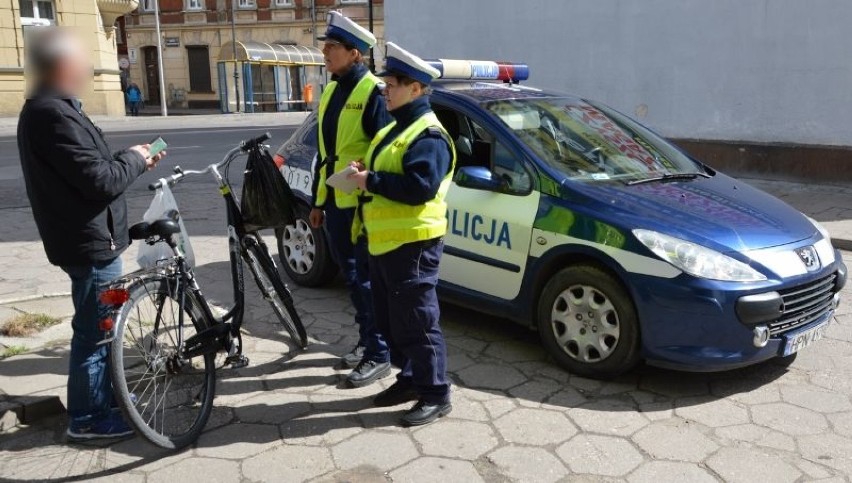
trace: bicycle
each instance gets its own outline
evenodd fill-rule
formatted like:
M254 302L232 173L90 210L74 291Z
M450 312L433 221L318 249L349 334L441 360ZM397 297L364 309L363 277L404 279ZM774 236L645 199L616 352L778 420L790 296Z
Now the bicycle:
M151 443L164 448L177 449L193 443L199 436L211 414L216 382L216 355L224 351L224 366L243 367L248 364L248 358L242 354L241 330L245 306L243 262L248 266L263 295L293 340L302 350L308 345L307 335L294 306L292 295L281 279L266 244L256 232L247 232L243 225L241 212L232 190L228 175L231 163L241 155L266 148L262 145L270 136L266 134L243 142L218 162L196 171L174 167L175 174L150 185L152 192L167 183L171 187L187 176L212 173L226 204L230 266L235 304L221 316L214 315L174 235L180 233L179 214L174 210L165 218L149 223L138 223L130 228L130 238L150 244L167 243L175 256L158 263L156 267L136 271L109 283L101 293L101 301L113 308L112 317L101 322L107 335L102 344L110 343L110 368L114 393L129 425Z

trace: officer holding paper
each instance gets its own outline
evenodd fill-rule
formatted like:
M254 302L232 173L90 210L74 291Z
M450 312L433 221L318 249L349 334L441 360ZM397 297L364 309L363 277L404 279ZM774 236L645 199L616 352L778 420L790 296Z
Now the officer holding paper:
M363 65L363 55L377 42L372 33L337 12L331 12L328 17L328 26L325 34L317 38L324 42L323 52L326 66L333 77L320 98L318 113L318 145L319 155L313 186L313 208L310 214L310 222L316 229L325 224L332 253L344 275L356 313L355 319L359 326L359 341L355 348L341 359L345 366L354 368L347 378L349 384L356 387L364 386L390 374L388 349L383 337L376 329L373 315L366 247L363 240L351 241L350 234L359 192L334 189L325 182L336 173L346 170L351 162L363 159L371 140L390 120L379 86L380 80Z
M452 141L431 109L428 97L429 85L440 72L421 59L392 43L388 43L384 76L387 105L395 122L381 130L373 140L362 163L352 163L360 172L349 175L365 192L360 198L359 211L353 229L353 237L367 236L376 323L389 342L392 363L402 369L395 383L374 398L375 406L395 406L415 399L417 403L402 416L401 423L406 427L427 424L451 412L450 385L446 372L447 356L445 343L439 322L440 312L435 289L447 226L445 197L449 187L455 161L455 151Z

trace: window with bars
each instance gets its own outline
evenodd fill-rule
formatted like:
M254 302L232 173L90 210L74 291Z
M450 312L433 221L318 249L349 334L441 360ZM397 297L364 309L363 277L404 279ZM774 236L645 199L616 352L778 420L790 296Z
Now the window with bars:
M294 5L293 0L274 0L274 5L277 7L291 7Z
M255 5L255 0L238 0L238 7L241 8L247 9L251 9L255 8L256 4Z
M186 9L189 10L200 10L204 9L204 1L202 0L186 0Z
M155 1L157 0L140 0L139 5L139 9L144 12L154 12L156 8Z

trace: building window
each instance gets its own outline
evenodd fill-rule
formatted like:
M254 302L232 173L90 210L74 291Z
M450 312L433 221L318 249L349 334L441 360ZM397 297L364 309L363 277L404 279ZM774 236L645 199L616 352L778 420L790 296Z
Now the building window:
M189 74L190 92L212 92L209 51L207 46L186 46L187 51Z
M247 9L251 9L256 8L255 0L238 0L238 7L240 8Z
M140 0L139 5L140 10L144 12L154 12L156 8L155 1L157 0Z
M362 4L367 3L367 0L339 0L341 4Z
M186 9L189 10L200 10L204 9L204 4L203 0L186 0Z
M21 22L23 26L44 25L53 25L55 22L55 12L52 0L19 0Z
M274 5L277 7L291 7L294 5L293 0L275 0Z

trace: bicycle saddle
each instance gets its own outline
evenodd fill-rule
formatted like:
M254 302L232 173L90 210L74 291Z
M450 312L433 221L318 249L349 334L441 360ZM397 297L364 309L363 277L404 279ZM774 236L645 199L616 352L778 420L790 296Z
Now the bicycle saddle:
M170 219L160 219L151 223L145 222L137 223L130 227L129 232L130 238L134 240L143 240L157 236L161 238L166 238L172 235L180 232L180 227L177 221Z

